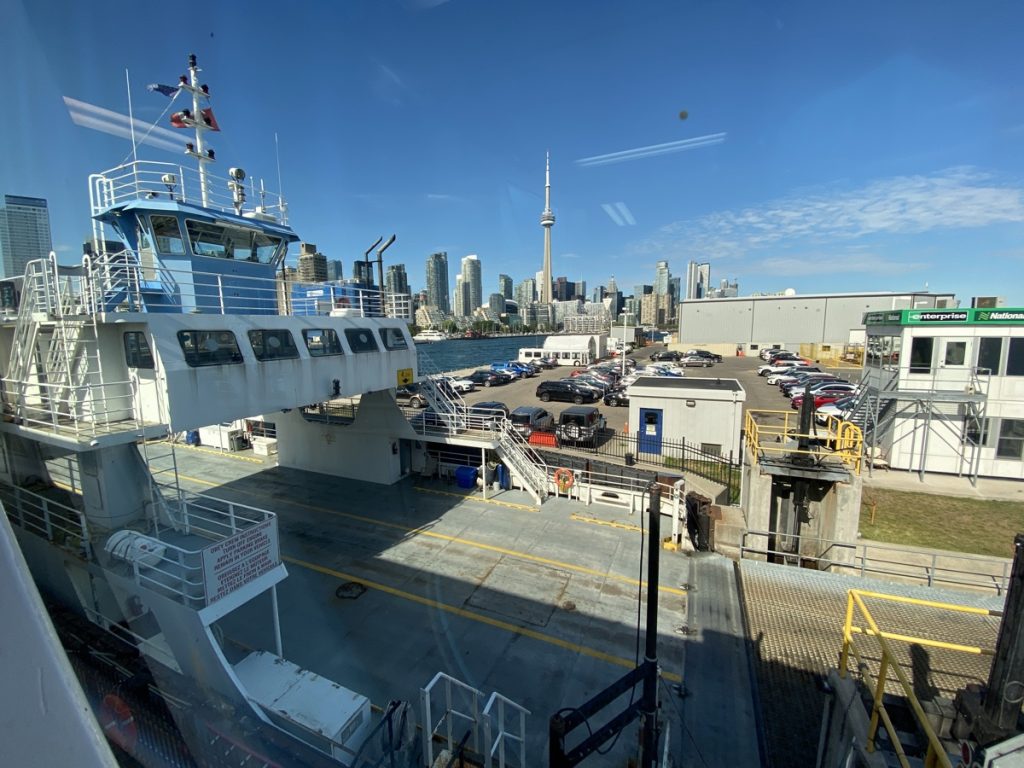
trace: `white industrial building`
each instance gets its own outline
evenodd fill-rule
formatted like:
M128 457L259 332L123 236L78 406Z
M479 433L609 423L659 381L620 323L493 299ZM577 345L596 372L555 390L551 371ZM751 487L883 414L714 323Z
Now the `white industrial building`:
M789 295L687 300L679 304L678 348L698 346L724 355L756 354L764 346L789 348L816 359L840 358L848 352L847 347L861 347L864 339L863 315L868 312L904 309L954 308L957 304L953 294L921 292L866 292L856 293Z
M662 454L662 440L679 444L684 441L700 451L725 457L740 455L743 409L746 397L745 390L736 379L702 378L646 377L640 378L629 387L629 421L638 436L638 452Z
M866 387L855 411L848 418L864 428L866 452L895 469L1017 479L1024 479L1024 308L913 310L868 313L864 319L867 330L867 358L862 379Z

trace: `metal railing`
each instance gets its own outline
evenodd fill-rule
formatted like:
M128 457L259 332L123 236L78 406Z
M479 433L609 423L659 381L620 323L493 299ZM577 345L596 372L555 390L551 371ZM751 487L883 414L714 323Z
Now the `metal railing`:
M799 541L814 542L820 554L812 555L770 547L767 543L771 538L784 535L774 531L748 530L743 533L739 556L754 555L792 559L816 563L823 569L862 577L885 576L922 583L928 586L948 586L993 591L999 596L1003 596L1008 588L1012 561L1008 559L939 551L925 551L900 546L860 542L840 542L829 539L800 535Z
M90 196L93 216L113 206L136 200L152 201L161 199L203 205L202 187L198 170L178 164L152 161L135 161L89 176ZM227 213L235 213L234 199L228 184L234 180L207 173L207 207ZM250 187L247 191L250 201L259 201L259 207L250 209L253 213L273 215L287 222L287 209L282 198L274 193L255 189L255 180L250 176ZM169 186L163 179L169 174L174 176L174 184Z
M410 315L411 297L406 294L390 294L380 290L328 283L309 283L272 277L259 277L186 269L172 269L155 260L144 265L136 252L125 250L85 259L88 279L82 285L82 303L93 314L108 312L172 311L217 314L281 314L293 316L329 315L364 317L394 317L405 319Z
M487 750L486 763L491 766L496 760L498 768L503 768L507 765L517 765L521 768L526 766L525 748L526 718L531 713L526 709L494 691L490 697L483 711L484 721L484 742ZM506 746L509 742L517 748L514 754L518 754L518 759L514 763L506 758ZM514 721L510 726L506 726L506 707L510 710ZM497 726L497 733L492 739L492 718Z
M853 474L860 474L862 460L863 438L861 429L857 425L829 415L824 428L824 434L813 427L811 433L804 434L799 432L799 414L791 411L771 410L747 410L745 417L745 436L747 447L756 462L766 454L777 456L797 454L807 455L817 459L832 456L837 457ZM806 438L811 447L800 450L794 443L801 438Z
M952 764L944 747L915 692L913 681L909 680L899 657L894 654L891 643L895 642L970 654L995 655L993 650L980 647L885 631L881 629L869 610L865 600L877 600L925 609L988 617L1001 616L1001 612L953 604L914 599L852 589L848 591L839 674L845 678L849 673L849 659L852 654L865 684L871 693L872 701L866 748L868 752L874 752L880 722L886 731L891 745L901 766L909 768L912 764L909 756L884 702L890 671L894 674L927 744L923 765L952 768ZM870 656L860 637L873 637L881 654L876 672L869 662L874 661L876 649L872 647ZM856 615L861 617L863 625L853 623ZM921 764L915 759L914 765Z
M435 758L435 736L441 736L449 752L467 744L466 735L471 737L472 753L480 754L481 699L483 694L478 690L439 671L421 692L421 705L423 709L423 750L426 766L433 766ZM442 711L435 721L438 708L433 700L438 687L443 695Z
M883 363L865 366L861 382L880 390L890 390L917 394L928 393L934 394L952 392L956 393L986 395L991 379L991 369L973 366L946 366L936 367L915 365L907 360L905 366Z
M72 552L83 555L90 560L92 556L92 548L87 520L81 512L70 506L19 487L2 484L0 488L0 501L5 509L10 520L24 530L39 536Z
M10 409L9 418L27 427L49 431L55 434L70 434L77 438L90 437L111 433L114 426L123 426L125 430L137 430L141 427L134 412L134 384L130 381L80 384L69 391L68 384L33 381L4 380L6 403Z

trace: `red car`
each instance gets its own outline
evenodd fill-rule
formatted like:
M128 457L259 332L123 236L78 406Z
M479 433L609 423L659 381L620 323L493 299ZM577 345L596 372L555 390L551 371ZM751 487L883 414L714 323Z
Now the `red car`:
M842 398L850 395L849 390L837 391L833 391L825 390L814 395L814 408L816 409L825 404L830 403ZM802 394L790 399L791 407L798 410L802 404L804 397Z

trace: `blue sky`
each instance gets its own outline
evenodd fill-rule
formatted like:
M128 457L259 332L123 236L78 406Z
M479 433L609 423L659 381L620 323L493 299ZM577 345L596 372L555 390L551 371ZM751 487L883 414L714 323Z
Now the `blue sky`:
M544 152L553 155L554 273L595 286L613 275L621 288L653 280L655 261L667 258L674 275L684 275L688 260L711 261L712 280L739 279L742 294L793 288L802 293L859 290L931 290L1006 297L1010 305L1024 305L1024 92L1019 38L1024 12L1019 3L641 2L471 2L467 0L373 0L311 3L223 2L197 5L6 1L0 33L7 68L7 118L0 122L0 192L47 197L55 242L65 260L75 259L88 228L87 175L119 163L130 153L129 141L73 125L63 96L126 114L125 68L129 70L136 118L157 121L168 100L144 90L148 82L174 83L190 51L200 58L223 133L213 135L221 172L237 164L277 189L273 134L279 135L283 185L296 231L346 268L380 235L398 234L385 263L405 263L414 289L424 286L424 259L434 250L447 250L453 282L460 257L475 252L482 261L485 293L496 290L498 273L531 277L541 265ZM684 151L639 153L618 162L579 163L589 158L703 137L719 138ZM173 161L175 153L143 148L142 157Z

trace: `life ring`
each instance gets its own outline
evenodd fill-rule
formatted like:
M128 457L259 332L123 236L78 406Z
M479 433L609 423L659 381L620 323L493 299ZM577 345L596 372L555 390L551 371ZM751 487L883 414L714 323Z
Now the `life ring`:
M572 471L567 468L558 468L554 474L554 480L558 489L559 493L567 493L574 486L574 476Z
M133 713L126 703L118 696L114 694L106 694L101 703L99 721L108 739L121 748L130 753L134 751L138 737L138 727L134 720Z

